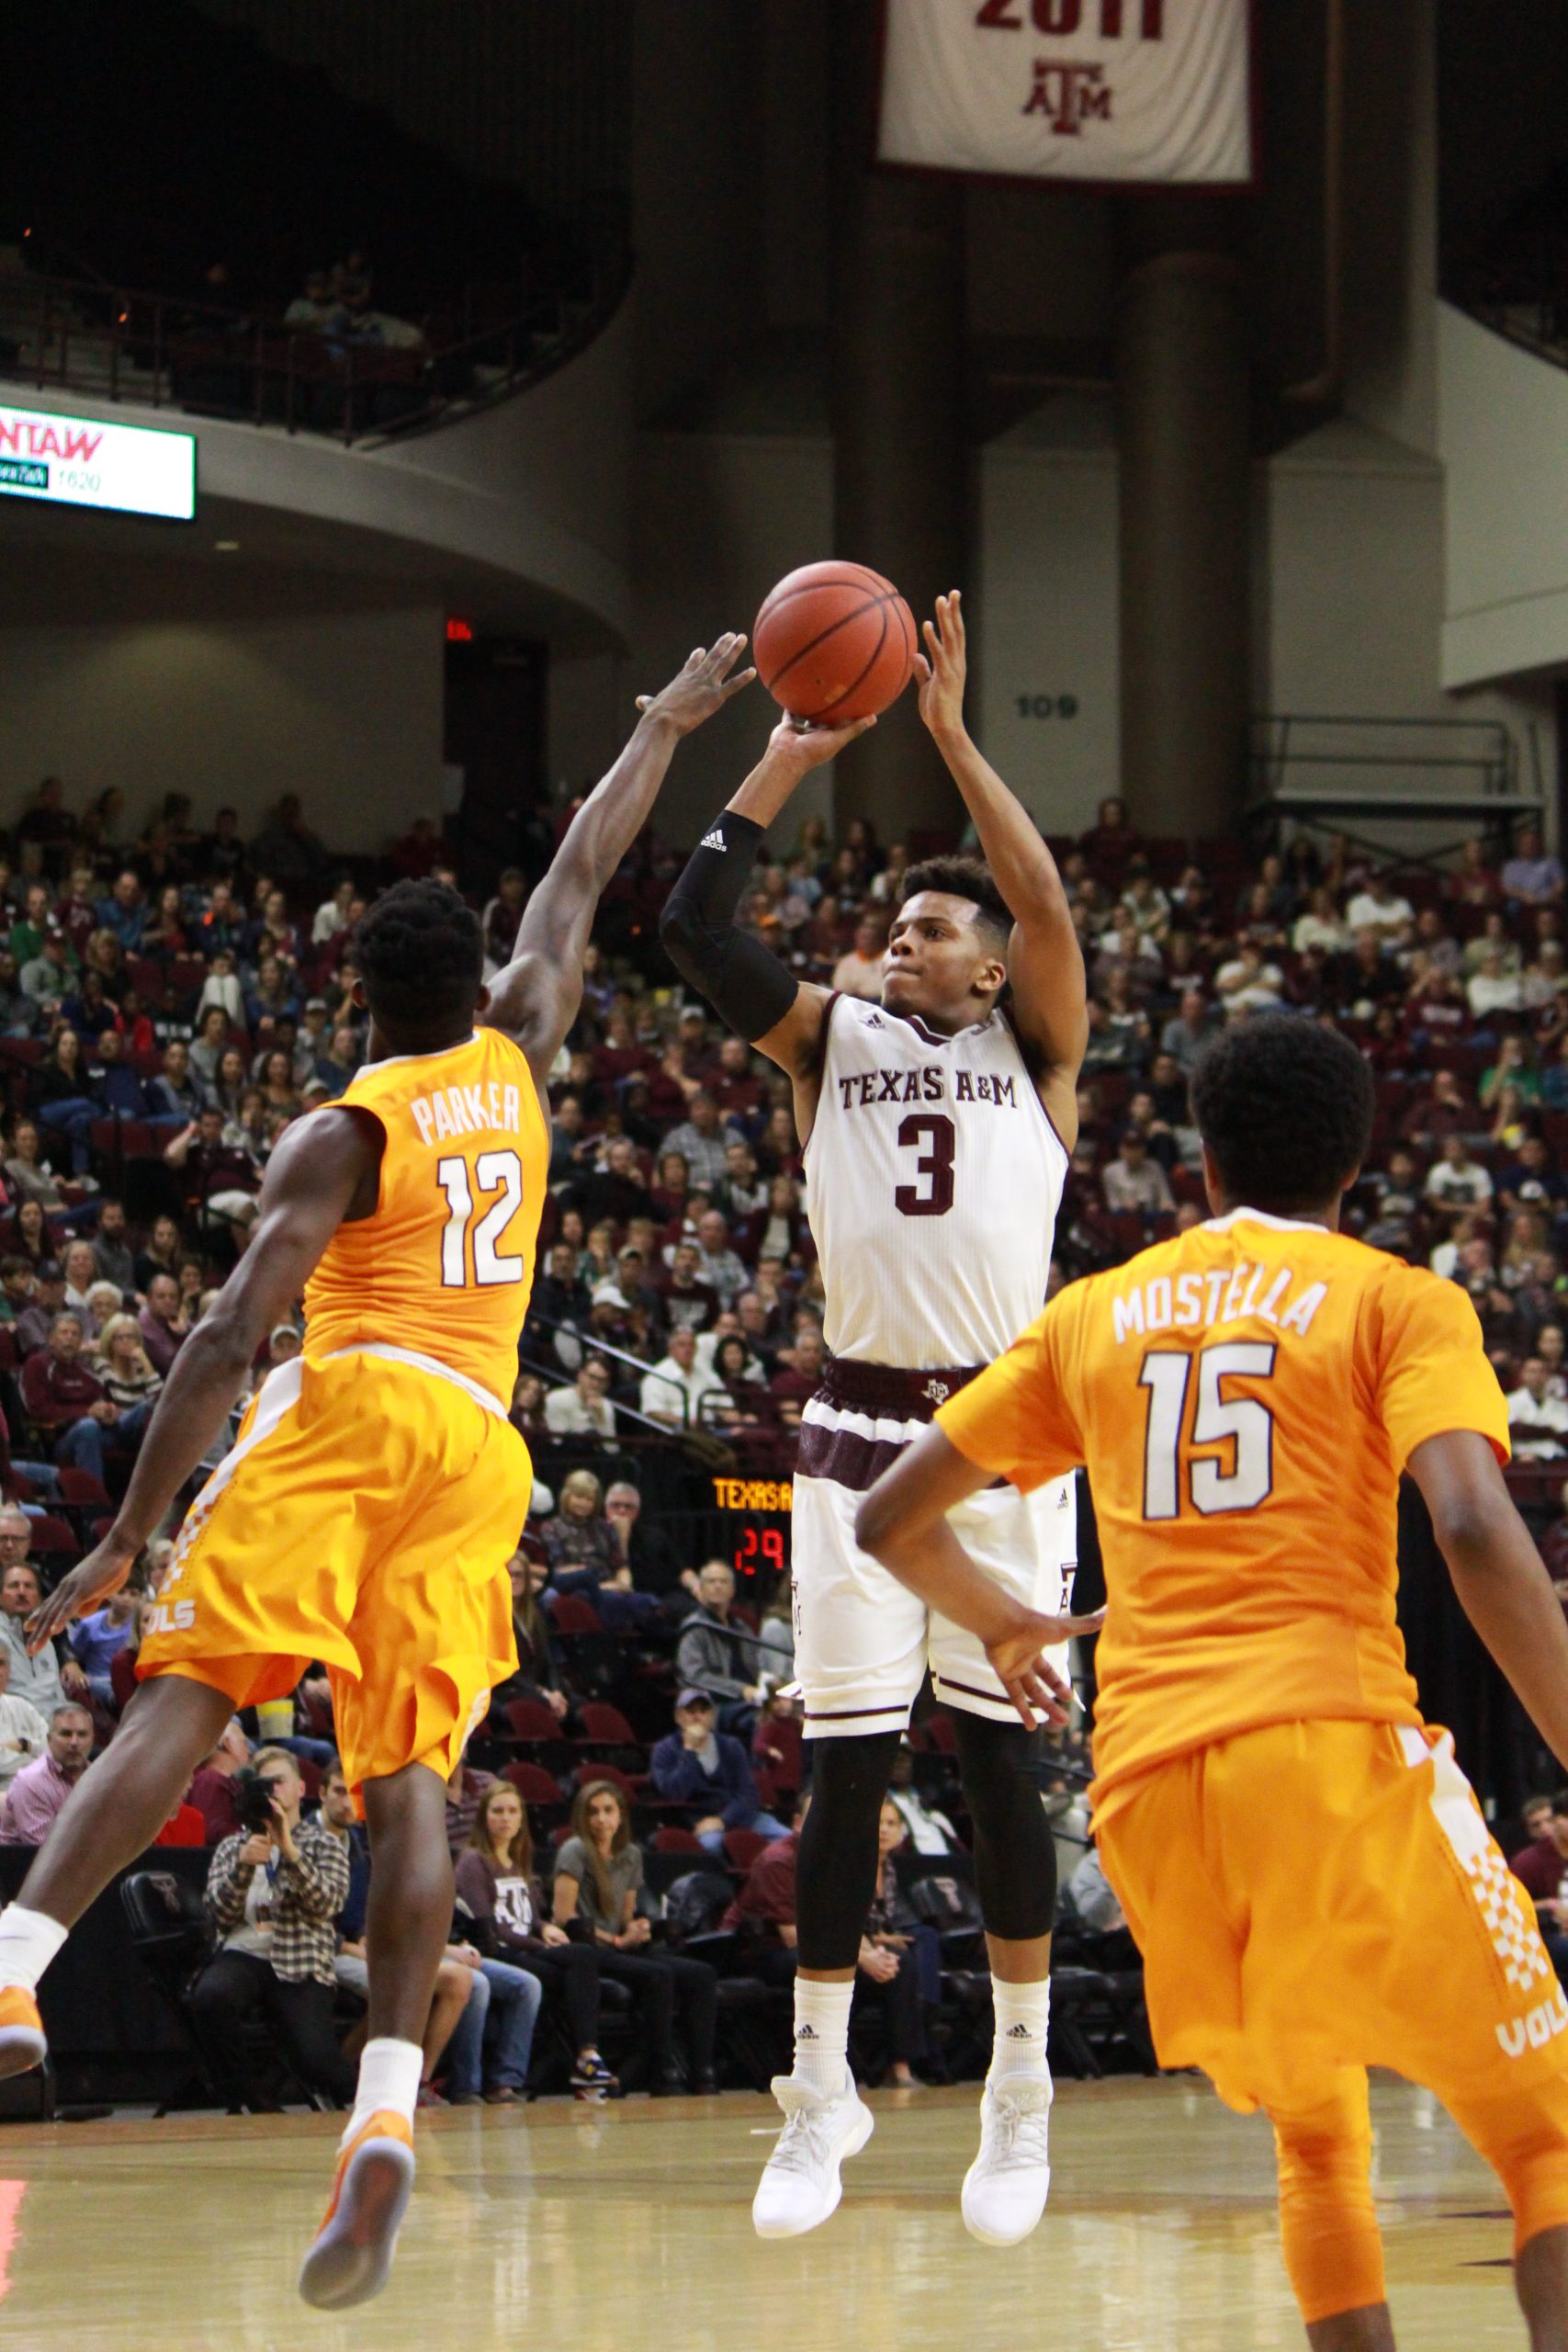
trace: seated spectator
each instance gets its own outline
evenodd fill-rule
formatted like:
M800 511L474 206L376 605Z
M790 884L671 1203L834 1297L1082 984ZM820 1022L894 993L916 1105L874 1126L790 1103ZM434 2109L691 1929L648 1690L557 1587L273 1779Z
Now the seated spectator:
M880 1002L886 959L886 942L882 925L874 920L863 921L855 926L852 947L839 958L833 968L830 984L835 990L868 1001Z
M1149 1152L1146 1138L1138 1128L1129 1125L1122 1133L1116 1158L1107 1165L1100 1179L1107 1207L1113 1212L1131 1211L1148 1220L1174 1212L1175 1203L1163 1166Z
M44 1755L48 1739L48 1723L29 1701L10 1691L11 1649L8 1643L0 1643L0 1790L6 1790L23 1766Z
M672 1129L665 1138L665 1150L679 1152L685 1160L691 1182L711 1192L722 1185L727 1172L725 1156L729 1137L713 1096L700 1088L690 1099L687 1120Z
M553 1888L553 1922L565 1930L581 1921L597 1948L603 1975L626 1984L641 2010L651 2046L655 2097L686 2088L675 2066L674 2027L678 2012L685 2041L690 2088L700 2093L714 2090L714 2039L716 2020L717 1978L707 1963L651 1947L651 1925L636 1908L643 1876L642 1855L632 1838L626 1801L613 1782L591 1780L578 1791L572 1812L572 1833L559 1849Z
M616 2096L620 2086L599 2050L600 1958L596 1942L576 1941L547 1915L535 1869L531 1833L522 1799L511 1785L499 1781L482 1799L469 1844L457 1860L455 1886L458 1906L470 1921L480 1951L529 1972L564 2008L575 2052L571 2087L581 2096Z
M563 1688L548 1617L539 1601L550 1577L547 1563L532 1550L517 1549L507 1562L513 1594L513 1626L519 1661L518 1671L494 1691L497 1706L516 1698L528 1698L547 1705L559 1722L565 1720L570 1706Z
M1438 1159L1427 1176L1423 1190L1427 1200L1450 1214L1485 1207L1494 1195L1491 1175L1481 1163L1472 1159L1463 1136L1452 1132L1442 1140Z
M1243 944L1235 956L1221 966L1215 975L1215 991L1223 1009L1229 1014L1278 1009L1283 1004L1283 977L1278 965L1267 961L1258 947Z
M802 1408L820 1387L827 1360L827 1351L820 1326L813 1317L802 1317L797 1324L793 1348L778 1354L778 1367L769 1386L769 1396L786 1430L799 1430Z
M918 1921L899 1891L893 1858L907 1839L904 1821L896 1804L885 1798L879 1819L875 1890L861 1943L857 1966L856 1998L876 2002L883 2009L892 2063L883 2079L886 2086L908 2090L917 2086L913 2064L930 2058L924 2019L941 1998L941 1945L937 1930Z
M719 1725L743 1738L750 1736L757 1709L766 1697L758 1681L761 1648L759 1637L731 1619L736 1588L733 1569L724 1561L713 1559L705 1564L697 1575L698 1608L684 1619L676 1653L676 1675L682 1689L701 1688L715 1701Z
M47 1721L67 1697L87 1698L87 1680L74 1659L61 1655L61 1645L47 1642L33 1657L28 1655L26 1623L42 1602L42 1586L37 1568L26 1558L32 1533L26 1514L14 1505L0 1506L0 1640L10 1657L10 1693L28 1701Z
M642 1521L642 1495L632 1482L621 1480L611 1483L604 1495L604 1513L618 1547L620 1558L637 1590L655 1596L669 1612L672 1603L681 1604L676 1613L685 1614L687 1591L694 1591L694 1572L682 1569L679 1556L667 1535Z
M141 1596L135 1587L128 1583L91 1613L77 1620L69 1629L66 1637L72 1655L83 1671L93 1697L111 1713L115 1711L115 1695L111 1670L114 1658L133 1641Z
M134 1446L139 1441L153 1408L151 1401L123 1410L112 1403L83 1357L83 1329L80 1316L62 1310L53 1319L47 1346L28 1357L22 1370L21 1387L28 1416L39 1430L50 1433L56 1460L104 1479L107 1445Z
M670 1261L670 1274L660 1297L660 1317L669 1330L684 1329L695 1334L711 1327L720 1311L718 1295L702 1276L700 1254L694 1243L682 1239L665 1252Z
M175 1038L163 1049L161 1072L150 1081L147 1091L148 1104L156 1118L183 1125L196 1121L208 1100L197 1077L193 1073L190 1046Z
M1488 1027L1499 1014L1516 1013L1523 1010L1523 990L1519 973L1506 970L1505 953L1499 946L1489 947L1478 969L1468 980L1466 993L1470 1011L1477 1023Z
M1361 932L1373 932L1383 945L1393 944L1414 926L1414 910L1408 899L1394 892L1386 871L1380 871L1370 876L1364 888L1350 899L1346 910L1346 922L1352 934Z
M1126 1928L1126 1921L1121 1904L1104 1873L1097 1848L1091 1842L1073 1870L1063 1891L1062 1902L1066 1916L1091 1933L1108 1934Z
M4 1165L6 1190L13 1204L25 1200L36 1201L47 1217L65 1214L67 1204L60 1190L56 1173L43 1154L39 1126L25 1115L17 1121Z
M146 1284L146 1302L137 1321L149 1363L165 1379L189 1330L189 1320L183 1307L177 1275L172 1272L155 1272Z
M1496 1187L1502 1207L1511 1215L1523 1207L1556 1216L1568 1199L1568 1186L1554 1164L1544 1138L1528 1134L1519 1144L1517 1159L1503 1170Z
M1512 1447L1517 1459L1547 1460L1562 1456L1568 1449L1563 1442L1564 1432L1568 1432L1568 1401L1551 1394L1548 1368L1539 1356L1530 1356L1521 1366L1519 1385L1506 1399Z
M536 1440L548 1430L544 1412L547 1392L544 1381L536 1373L525 1371L519 1374L513 1388L509 1419L526 1441Z
M1561 1982L1568 1981L1568 1789L1551 1797L1543 1834L1538 1833L1529 1845L1509 1858L1509 1869L1535 1900L1539 1925Z
M96 1266L91 1244L83 1238L66 1243L62 1261L62 1269L64 1279L63 1309L75 1313L81 1320L85 1340L95 1346L100 1331L92 1312L89 1296L96 1280Z
M584 1356L572 1385L550 1389L544 1398L543 1414L545 1427L551 1435L613 1439L615 1433L615 1410L609 1399L611 1378L609 1367L602 1357Z
M748 1279L745 1266L730 1245L728 1221L717 1209L703 1210L696 1221L696 1238L699 1254L699 1278L717 1295L723 1308L730 1308Z
M1504 895L1513 904L1529 908L1554 906L1562 901L1564 892L1563 867L1557 858L1545 854L1541 834L1534 828L1520 831L1515 854L1503 864L1499 879Z
M963 1844L947 1815L928 1805L914 1782L915 1756L907 1736L892 1761L886 1801L898 1814L910 1847L919 1854L942 1855L964 1851Z
M558 1510L540 1530L556 1594L581 1594L594 1602L606 1631L626 1630L648 1622L659 1613L659 1601L650 1594L637 1592L616 1533L604 1511L601 1482L588 1470L577 1469L561 1481Z
M714 1385L701 1399L702 1425L728 1433L761 1430L769 1419L765 1392L760 1382L760 1370L744 1339L737 1332L728 1332L717 1339L711 1356L711 1376Z
M51 1713L44 1753L17 1770L10 1779L0 1813L0 1846L41 1847L62 1807L90 1762L96 1730L90 1710L80 1702L67 1701Z
M180 1253L180 1237L178 1224L168 1215L160 1215L153 1221L148 1239L135 1259L133 1289L145 1299L151 1283L161 1272L175 1275Z
M206 1828L206 1842L214 1848L242 1828L233 1788L236 1776L251 1764L252 1746L236 1716L229 1723L215 1747L201 1762L192 1779L188 1793L190 1801L200 1811Z
M675 1707L675 1730L658 1741L650 1755L650 1773L660 1795L671 1801L694 1803L699 1810L692 1827L706 1851L721 1856L728 1829L751 1829L771 1839L787 1834L785 1826L761 1807L746 1750L739 1740L717 1731L716 1704L707 1691L694 1686L681 1690Z
M219 2085L233 2106L258 2106L243 2032L248 2018L265 2017L294 2071L308 2088L321 2090L340 2106L352 2106L357 2070L344 2055L333 2029L335 1921L350 1892L350 1860L346 1846L326 1827L299 1819L304 1788L295 1758L280 1747L263 1747L254 1755L254 1771L272 1791L268 1827L228 1837L211 1856L205 1905L220 1942L217 1954L197 1978L192 1995L192 2021Z
M699 1426L704 1397L724 1392L713 1375L703 1372L696 1361L696 1335L692 1329L676 1327L670 1331L667 1355L642 1378L639 1395L640 1408L645 1417L677 1431Z
M748 1930L751 1938L747 1953L747 1968L771 1984L786 1986L794 1982L797 1944L796 1900L799 1836L811 1803L808 1790L797 1795L793 1826L784 1837L771 1843L752 1862L739 1890L720 1921L726 1931Z

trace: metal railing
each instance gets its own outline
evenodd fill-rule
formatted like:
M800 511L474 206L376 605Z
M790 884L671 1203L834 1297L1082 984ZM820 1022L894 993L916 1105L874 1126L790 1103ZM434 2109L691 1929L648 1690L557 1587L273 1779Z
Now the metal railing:
M1475 253L1447 256L1440 276L1443 297L1495 333L1558 366L1568 367L1568 225L1524 230L1504 230Z
M573 292L520 286L504 295L465 288L448 318L431 321L414 343L389 342L314 329L299 330L250 312L83 279L24 275L0 281L0 378L40 391L69 392L329 435L346 443L434 426L513 395L555 371L592 342L615 312L630 277L630 251L623 225L572 270Z
M1501 798L1516 791L1515 742L1506 724L1494 720L1309 715L1287 713L1260 715L1252 721L1252 778L1255 791L1273 797L1296 793L1364 796L1368 803L1395 807L1407 800Z

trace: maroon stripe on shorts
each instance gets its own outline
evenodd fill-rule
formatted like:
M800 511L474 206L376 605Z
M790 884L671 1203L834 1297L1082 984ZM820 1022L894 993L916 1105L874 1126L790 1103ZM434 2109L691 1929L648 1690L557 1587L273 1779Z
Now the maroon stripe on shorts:
M907 1448L907 1442L871 1440L852 1431L829 1429L804 1419L800 1430L795 1475L829 1480L855 1494L867 1491Z
M837 1408L908 1420L931 1421L941 1405L972 1381L983 1367L974 1366L910 1369L834 1357L826 1365L818 1395L822 1401Z

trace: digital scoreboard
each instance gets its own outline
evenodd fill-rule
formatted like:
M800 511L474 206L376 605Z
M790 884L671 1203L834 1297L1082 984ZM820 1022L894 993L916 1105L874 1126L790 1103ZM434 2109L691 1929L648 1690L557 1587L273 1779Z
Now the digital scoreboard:
M725 1514L730 1522L731 1561L739 1579L754 1581L759 1576L782 1577L789 1573L789 1536L792 1493L791 1482L735 1477L715 1476L712 1482L716 1510Z
M27 410L0 401L0 495L28 498L45 503L188 521L195 517L197 439L193 435Z

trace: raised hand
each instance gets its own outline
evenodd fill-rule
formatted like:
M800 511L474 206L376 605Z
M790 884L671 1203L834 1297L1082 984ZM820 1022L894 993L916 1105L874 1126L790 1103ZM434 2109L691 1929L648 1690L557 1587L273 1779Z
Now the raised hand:
M963 701L966 680L966 641L960 591L937 598L935 622L926 620L921 629L929 652L916 655L919 715L935 738L964 732Z
M677 675L657 695L637 696L637 707L640 712L667 719L682 737L703 723L756 678L755 669L750 666L736 675L729 674L747 641L745 634L727 633L711 649L696 648Z
M1067 1683L1042 1653L1075 1635L1099 1632L1106 1620L1104 1609L1085 1615L1026 1613L1013 1630L987 1645L987 1656L1027 1727L1034 1729L1041 1715L1053 1727L1061 1727L1070 1720L1073 1693Z

